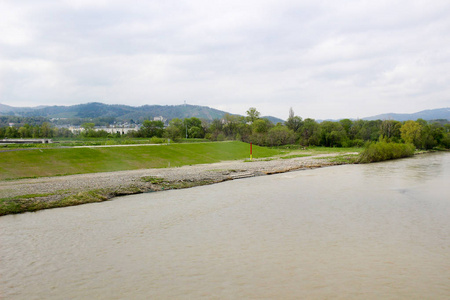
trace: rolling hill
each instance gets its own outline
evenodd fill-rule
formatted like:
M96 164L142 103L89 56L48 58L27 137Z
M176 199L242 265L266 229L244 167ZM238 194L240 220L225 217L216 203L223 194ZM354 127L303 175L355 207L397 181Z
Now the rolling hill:
M142 121L146 119L150 119L161 116L166 119L196 117L202 119L210 120L217 119L221 119L227 112L204 106L188 105L146 105L137 107L125 105L112 105L95 102L90 103L68 106L50 106L31 108L21 108L0 104L0 115L11 115L25 117L67 118L79 118L83 119L90 118L113 118L119 121L127 121L131 120L138 121ZM284 121L274 117L269 116L268 119L275 123Z
M362 120L391 120L402 121L422 119L427 120L434 120L443 119L450 120L450 108L444 108L425 110L410 114L387 113L364 118Z

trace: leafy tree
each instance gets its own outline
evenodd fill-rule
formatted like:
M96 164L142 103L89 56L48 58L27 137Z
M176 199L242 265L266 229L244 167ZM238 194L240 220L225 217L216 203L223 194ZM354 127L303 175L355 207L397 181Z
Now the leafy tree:
M205 130L203 129L202 122L201 120L195 117L191 117L193 118L188 118L184 119L184 124L187 129L188 135L188 137L193 138L203 138L205 135ZM192 128L197 127L194 129Z
M214 119L211 123L208 129L209 129L210 132L221 132L223 129L223 125L222 121L218 119Z
M235 115L225 114L224 116L224 120L223 131L226 137L230 139L235 139L237 134L239 133L239 129L241 128L242 124L245 124L246 119L243 117Z
M10 126L6 128L5 135L6 138L18 138L19 136L19 134L17 128L13 127L14 126Z
M87 123L83 123L81 126L84 130L81 135L88 137L94 137L96 136L94 128L95 127L95 123L89 122L85 122Z
M287 127L289 129L295 132L298 132L300 129L302 125L302 118L298 116L295 116L292 107L291 107L289 112L289 116L285 124Z
M434 139L436 140L437 144L441 144L441 142L445 135L445 128L439 123L432 123L434 124L430 125L431 133Z
M445 148L450 149L450 133L446 133L441 140L440 144L445 147Z
M251 126L252 126L252 131L255 133L267 133L272 126L273 126L271 122L269 120L265 119L258 119L254 121Z
M54 128L53 130L54 134L53 135L57 137L72 137L73 135L73 133L67 128Z
M401 138L407 143L409 143L413 144L417 147L420 147L421 127L421 125L415 121L409 120L404 123L400 129L401 134Z
M19 137L24 138L31 138L32 136L32 128L29 124L25 124L25 125L19 128L18 131Z
M419 143L419 147L417 148L426 149L431 149L436 146L438 144L436 140L433 135L433 130L431 126L427 124L426 124L421 127Z
M322 146L333 147L341 147L343 143L347 138L345 131L342 125L338 122L325 121L320 124L320 143Z
M260 118L260 112L258 112L256 108L252 107L248 109L246 113L247 113L247 115L246 120L252 124L254 122Z
M400 129L401 127L401 122L393 120L383 120L380 126L380 134L384 137L388 138L389 140L393 140L397 141L400 139L401 135Z
M41 126L41 136L47 138L52 138L53 136L53 131L50 123L46 122L44 122Z
M294 131L290 129L285 126L275 126L268 131L266 143L267 146L277 146L296 143L295 142L296 139Z
M351 132L351 129L353 125L353 121L352 121L349 119L343 119L339 121L339 122L344 130L347 136L350 136Z
M34 125L32 131L33 131L32 136L34 138L38 138L42 137L41 132L41 127L37 125Z
M189 136L189 137L194 138L202 138L204 137L204 133L203 129L197 126L193 126L188 130Z
M174 141L176 141L183 137L184 129L184 127L183 120L182 120L178 118L174 118L176 119L172 119L169 123L169 125L165 130L165 137L166 137Z
M161 121L155 121L145 120L142 125L142 126L139 131L139 135L143 137L156 137L160 138L163 136L164 128L164 123Z
M300 143L305 146L314 145L319 145L319 124L313 119L308 118L304 120L303 125L300 131Z

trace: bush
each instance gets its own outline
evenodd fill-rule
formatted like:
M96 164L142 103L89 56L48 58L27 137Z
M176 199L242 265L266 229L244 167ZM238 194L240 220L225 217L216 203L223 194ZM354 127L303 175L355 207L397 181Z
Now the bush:
M168 141L165 139L154 136L150 139L150 143L153 144L160 144L165 143Z
M413 144L404 144L391 142L382 141L376 142L368 143L365 148L361 154L358 163L366 163L382 161L399 158L408 157L414 155L415 148Z

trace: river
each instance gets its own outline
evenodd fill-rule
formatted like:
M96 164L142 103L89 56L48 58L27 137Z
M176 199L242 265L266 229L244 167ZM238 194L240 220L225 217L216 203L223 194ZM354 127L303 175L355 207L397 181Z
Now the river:
M450 299L450 152L415 156L411 158L374 164L338 166L230 181L208 186L122 197L106 202L0 217L0 298L5 299L394 299Z

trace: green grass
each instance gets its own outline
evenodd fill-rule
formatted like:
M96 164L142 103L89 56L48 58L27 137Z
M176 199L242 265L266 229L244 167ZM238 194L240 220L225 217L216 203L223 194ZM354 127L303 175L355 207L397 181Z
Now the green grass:
M0 180L37 177L99 172L104 172L150 168L157 168L174 167L206 163L211 163L228 160L245 159L249 157L249 145L241 142L211 142L207 143L173 144L168 145L152 146L97 148L75 148L41 149L0 153ZM253 145L253 158L260 158L269 157L281 154L281 150L260 147Z

